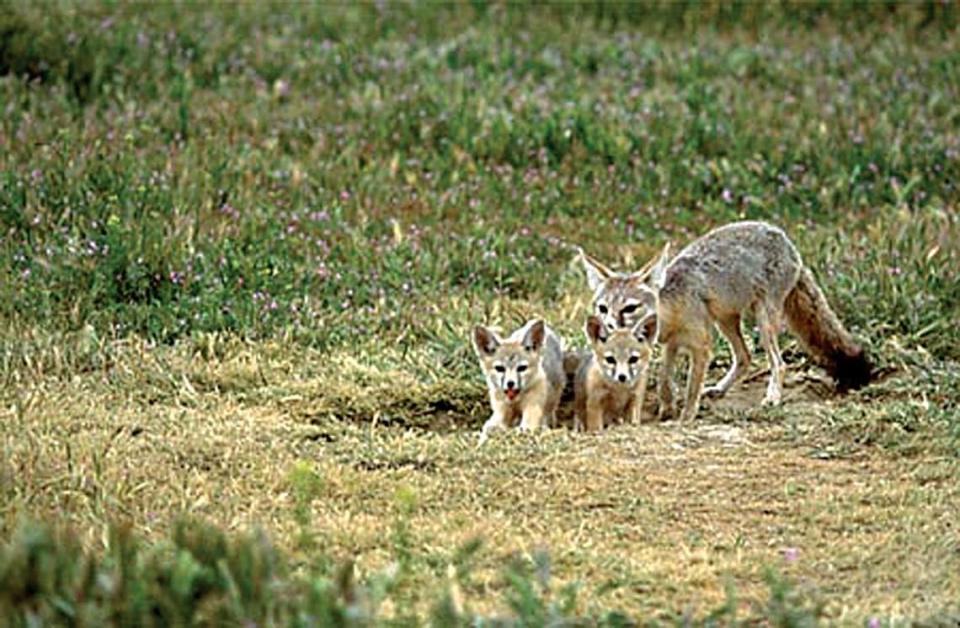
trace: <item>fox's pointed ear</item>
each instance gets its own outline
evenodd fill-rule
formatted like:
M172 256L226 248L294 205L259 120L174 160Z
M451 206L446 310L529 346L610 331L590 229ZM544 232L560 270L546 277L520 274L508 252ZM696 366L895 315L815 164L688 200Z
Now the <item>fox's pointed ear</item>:
M608 278L614 274L612 270L593 258L586 254L582 248L578 248L580 260L585 270L588 283L591 290L595 290Z
M586 321L584 330L588 340L592 343L602 343L606 341L608 336L606 328L604 324L600 318L594 315L590 315Z
M473 342L476 353L482 357L492 355L501 343L500 340L494 332L483 326L477 325L473 331Z
M663 287L665 280L665 272L670 259L671 246L669 242L663 248L659 257L656 262L652 267L650 271L650 279L649 283L658 290Z
M657 341L658 329L658 320L656 312L649 312L634 325L631 330L634 335L639 341L652 344Z
M661 263L665 269L666 262L669 260L671 244L668 242L660 252L649 260L640 270L636 271L630 275L630 280L634 283L641 283L648 282L655 285L657 280L653 276L662 270Z
M522 344L527 351L538 351L543 345L545 338L545 325L543 320L538 319L529 327L523 339Z

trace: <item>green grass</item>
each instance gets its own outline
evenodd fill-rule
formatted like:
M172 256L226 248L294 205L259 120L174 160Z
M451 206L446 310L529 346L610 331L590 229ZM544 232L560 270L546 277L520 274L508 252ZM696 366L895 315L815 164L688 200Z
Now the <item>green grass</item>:
M252 617L294 624L302 607L346 613L336 568L355 560L370 596L385 599L404 622L450 612L452 624L503 613L543 625L553 616L616 623L615 608L635 617L704 621L723 605L781 625L803 625L809 616L847 624L878 613L891 620L922 619L955 610L960 583L946 571L938 583L912 565L887 590L871 584L903 563L902 546L957 566L940 516L960 450L958 379L960 308L960 52L957 7L951 3L600 3L541 7L498 3L217 6L17 2L0 15L0 447L0 529L9 537L22 519L54 519L80 534L75 547L53 532L17 534L8 555L33 547L63 568L41 613L29 595L3 602L53 621L55 591L88 569L116 569L117 547L136 547L145 583L169 581L168 570L185 569L220 601L194 611L170 599L148 603L199 621ZM862 339L888 377L857 395L836 399L799 377L782 410L756 409L753 397L708 409L706 435L668 426L581 440L565 435L542 444L508 441L487 458L468 447L488 410L467 332L478 321L510 327L539 314L576 345L589 296L571 246L580 245L619 268L637 267L669 240L679 246L713 226L741 218L769 219L786 227L845 323ZM734 429L765 451L745 477L781 477L778 465L820 460L831 473L806 479L834 505L786 503L770 527L761 508L749 516L769 546L792 541L776 529L822 545L811 561L785 567L791 590L822 582L826 590L797 602L760 568L780 560L752 545L721 542L709 570L698 562L704 537L749 538L717 503L663 502L670 478L628 503L620 500L659 472L656 463L636 467L624 437L651 438L650 460L716 437L712 429ZM278 545L279 601L238 597L226 572L206 573L202 557L176 559L175 521L194 511L231 530L261 526ZM588 548L568 534L596 512L556 510L566 483L527 496L554 516L552 528L532 519L510 477L545 470L571 480L596 471L598 499L614 523ZM485 548L470 554L478 575L463 587L476 608L450 610L446 567L470 535L467 524L440 525L424 509L456 521L480 517L470 491L487 480L508 486L484 498L512 501L480 529ZM896 543L859 521L842 523L840 539L793 528L806 520L832 530L828 509L862 497L864 511L891 529ZM654 527L680 509L680 554L630 530L631 519ZM557 587L537 583L537 539L547 539ZM861 486L856 463L892 470L875 494ZM411 484L435 497L404 512L395 497ZM259 552L260 542L226 536L223 554ZM621 453L588 469L579 456L604 446ZM710 469L737 466L718 449L700 461ZM86 621L123 621L109 600ZM111 541L116 520L128 521L137 540ZM793 373L808 371L792 340L785 345ZM395 557L405 584L377 578ZM727 495L729 484L704 478L703 494ZM874 546L873 566L844 567ZM625 464L636 476L624 487L614 467ZM507 569L512 551L528 559ZM387 513L386 529L370 513Z
M362 626L385 620L392 625L409 625L416 621L409 609L386 607L394 599L403 598L405 545L398 546L395 567L357 582L351 564L296 572L260 533L229 539L213 527L182 520L165 541L147 546L124 526L110 530L110 550L100 557L85 553L67 533L45 526L22 526L8 545L0 549L0 608L11 625L118 625L163 626L259 624L301 626ZM550 557L541 551L528 559L517 557L502 573L509 615L488 617L471 610L462 589L471 585L471 560L481 545L472 541L451 555L446 573L434 578L435 597L428 615L433 626L501 625L574 625L633 626L629 617L614 611L598 614L576 614L577 586L552 590ZM764 618L789 626L815 625L821 610L815 597L788 579L772 571L766 576L770 590L767 604L739 617L732 597L707 617L715 625L753 622ZM688 625L688 619L678 614L654 625Z
M351 329L377 328L383 337L409 335L407 316L423 298L558 297L557 275L571 255L558 241L584 244L600 254L615 255L617 243L648 254L667 237L686 238L708 225L744 216L860 229L885 207L921 215L952 210L958 176L955 95L959 57L951 38L932 27L919 34L899 22L920 19L920 9L881 21L882 37L843 38L828 24L815 29L771 29L758 36L732 27L695 49L682 34L657 38L655 26L618 29L600 20L581 30L549 12L490 9L453 20L450 32L437 32L448 11L398 6L322 11L293 6L294 15L249 6L216 12L166 7L115 16L107 7L66 8L59 21L24 6L5 17L5 48L24 65L3 80L10 114L4 117L1 195L5 236L0 247L5 297L0 314L11 326L75 330L89 323L105 337L139 334L167 342L198 331L229 331L259 337L287 332L324 347L355 339ZM957 311L954 248L931 260L942 270L932 306L939 320ZM907 269L925 289L934 280L923 265ZM867 270L886 273L895 260L878 258ZM90 66L79 80L73 61ZM898 322L893 307L883 317Z

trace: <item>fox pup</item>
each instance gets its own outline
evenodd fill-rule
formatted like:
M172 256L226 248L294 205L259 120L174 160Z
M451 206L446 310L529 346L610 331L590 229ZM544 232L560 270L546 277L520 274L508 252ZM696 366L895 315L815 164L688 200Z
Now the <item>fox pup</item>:
M655 312L651 312L631 328L621 328L609 331L598 316L590 316L585 323L585 332L591 347L591 353L582 361L576 375L575 390L576 424L578 428L594 431L615 419L627 419L632 423L640 423L649 367L657 331L657 321Z
M540 319L529 322L503 340L494 331L482 326L475 326L473 333L473 344L486 380L492 412L481 431L480 444L486 441L493 430L514 426L518 422L522 430L537 430L546 425L553 426L556 421L556 412L566 380L563 351L559 337Z
M631 295L638 282L650 284L657 294L658 339L665 347L658 383L660 419L673 415L672 373L679 350L691 355L682 420L694 419L699 409L701 395L721 396L746 372L751 359L741 332L741 317L751 313L758 323L761 341L769 360L770 377L763 402L770 405L781 402L785 367L776 338L783 322L797 335L807 352L828 371L840 391L858 388L870 382L873 370L869 359L835 315L809 269L804 266L796 248L781 228L763 222L747 221L720 226L696 240L670 260L667 247L657 260L627 278L630 290L619 288L625 278L581 255L590 282L595 291L594 305L599 313L602 304L613 324L630 320ZM731 367L718 383L704 390L703 381L712 350L711 329L715 324L734 352Z

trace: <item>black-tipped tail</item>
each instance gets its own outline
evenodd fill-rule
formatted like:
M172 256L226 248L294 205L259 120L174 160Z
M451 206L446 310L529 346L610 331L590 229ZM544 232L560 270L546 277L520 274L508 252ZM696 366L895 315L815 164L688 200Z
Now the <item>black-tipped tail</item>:
M833 312L809 270L804 268L796 285L785 300L785 311L789 327L798 336L808 352L828 373L836 382L838 390L842 392L859 388L869 383L874 378L874 369L864 350L855 341Z
M864 351L862 349L851 355L837 351L833 356L827 369L829 374L836 382L838 391L843 392L858 389L870 383L874 378L874 368Z

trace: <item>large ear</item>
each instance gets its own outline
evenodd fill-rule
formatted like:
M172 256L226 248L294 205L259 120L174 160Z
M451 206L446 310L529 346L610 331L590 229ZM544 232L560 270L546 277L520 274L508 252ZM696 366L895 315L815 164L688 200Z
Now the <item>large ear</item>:
M501 343L501 341L494 332L483 326L477 325L473 331L473 341L474 347L478 355L482 357L492 355Z
M584 330L588 340L592 343L602 343L607 340L608 334L605 326L601 319L594 315L590 315L585 324Z
M612 270L593 258L586 254L582 248L579 248L579 256L586 273L588 284L591 290L595 290L608 278L614 274Z
M670 251L670 243L668 242L664 247L657 261L650 270L650 284L658 290L663 287L665 280L665 272L669 263Z
M651 258L640 270L631 273L630 278L631 282L636 283L641 283L649 281L656 286L656 280L654 276L658 271L659 267L661 275L669 258L671 245L667 242L660 253Z
M649 312L633 326L631 330L633 334L639 341L652 344L657 341L658 329L658 320L656 312Z
M530 351L539 351L543 344L545 339L545 325L543 321L539 319L530 325L522 340L522 344L525 350Z

